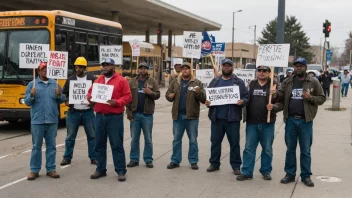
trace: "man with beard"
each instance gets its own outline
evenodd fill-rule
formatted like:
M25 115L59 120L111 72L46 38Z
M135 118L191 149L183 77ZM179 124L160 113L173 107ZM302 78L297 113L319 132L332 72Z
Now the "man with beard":
M216 171L220 169L221 145L226 132L226 134L230 145L230 163L235 174L236 175L240 175L240 167L242 163L240 152L240 144L239 146L240 138L240 122L242 119L242 108L247 104L249 97L244 81L239 78L233 74L234 69L232 60L227 59L222 60L222 75L214 78L209 85L208 88L212 88L234 86L239 86L240 94L240 100L235 104L230 104L215 106L210 106L211 102L207 100L205 104L209 107L209 112L208 116L211 121L211 156L209 160L210 166L206 171L211 172Z
M174 67L174 72L170 72L173 74L170 74L169 82L169 86L171 85L172 81L178 77L181 71L181 64L175 64Z
M30 168L31 172L27 179L30 180L34 180L39 177L39 172L41 168L42 160L42 149L43 139L45 139L46 151L46 162L47 176L54 178L58 178L61 176L56 171L56 139L57 133L59 112L58 109L59 104L64 103L66 99L65 95L61 93L61 88L54 79L47 79L47 62L41 62L37 70L39 75L34 82L32 80L27 86L25 97L25 104L31 107L30 111L31 119L32 150L30 161Z
M286 176L281 181L281 183L286 184L296 181L295 180L297 166L296 161L296 154L297 140L298 138L301 153L300 155L301 179L304 184L309 187L313 187L315 183L310 179L311 171L311 149L313 134L313 122L318 110L318 105L321 105L327 100L323 92L322 87L317 79L306 74L307 66L307 61L303 58L299 58L294 63L294 74L283 82L278 92L278 99L279 103L268 105L268 110L273 110L277 112L283 109L284 120L286 124L285 129L285 140L287 148L286 154L285 167Z
M170 164L167 167L167 169L173 169L178 167L182 160L182 138L186 129L189 140L189 146L188 159L192 169L194 170L198 170L198 145L197 140L200 109L200 103L204 103L206 99L205 91L203 88L202 82L195 78L192 74L191 67L190 63L182 63L181 72L181 76L174 80L169 87L166 93L166 98L169 102L173 102L172 112L173 126L173 133L174 137L173 144L173 151Z
M242 181L252 179L256 157L256 152L259 142L262 148L261 157L261 167L259 171L263 176L263 180L271 180L272 162L273 153L272 146L274 139L274 133L276 117L276 113L271 110L270 119L270 123L267 123L268 112L267 105L269 101L271 80L269 77L271 70L268 66L259 66L257 69L257 79L250 81L249 86L249 92L250 98L245 111L243 120L246 122L246 141L245 148L243 152L243 166L241 175L237 177L237 180ZM276 83L272 88L271 94L272 93L276 93ZM271 102L275 104L275 94L274 94Z
M134 167L139 165L140 153L140 140L141 130L143 130L144 138L145 141L143 157L147 167L149 168L153 168L153 147L152 138L153 120L153 116L155 109L155 100L159 100L160 96L159 86L157 80L151 77L149 77L148 72L149 67L147 63L141 63L138 70L139 76L133 78L129 83L132 95L132 102L127 105L127 116L130 121L131 139L131 143L130 162L126 167Z
M63 92L66 96L66 106L69 106L69 110L66 117L67 135L65 142L65 152L62 161L60 165L63 166L71 164L71 160L73 155L76 137L80 126L82 123L87 137L88 151L88 157L90 158L91 164L96 164L95 157L95 150L94 152L95 144L95 124L94 126L95 116L93 110L89 104L69 104L70 86L70 82L73 81L83 82L88 81L95 82L96 77L86 72L87 62L84 57L78 57L74 64L75 74L69 77L64 86Z
M128 81L123 77L117 73L115 73L115 64L114 60L110 58L105 58L101 64L103 68L103 74L93 83L110 85L114 86L111 100L105 101L109 104L97 103L94 104L94 110L96 113L95 126L96 124L96 144L95 148L97 167L95 173L91 175L91 179L97 179L106 176L106 172L107 160L106 156L107 144L107 136L109 138L115 171L118 175L118 181L126 181L126 164L125 153L123 144L124 140L124 124L123 119L124 107L131 102L132 98ZM87 98L89 102L91 102L93 85L88 92Z

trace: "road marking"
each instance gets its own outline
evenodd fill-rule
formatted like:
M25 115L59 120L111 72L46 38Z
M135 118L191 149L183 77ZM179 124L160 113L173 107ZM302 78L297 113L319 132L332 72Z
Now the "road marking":
M10 155L1 156L0 159L1 159L14 155L12 154L8 154Z
M209 109L207 108L208 109L204 109L199 112L202 112L207 111Z
M64 169L70 167L72 165L68 165L64 166L61 166L61 169Z
M10 183L4 185L0 187L0 191L1 190L8 187L23 181L27 179L27 177L24 177L24 178L14 181Z

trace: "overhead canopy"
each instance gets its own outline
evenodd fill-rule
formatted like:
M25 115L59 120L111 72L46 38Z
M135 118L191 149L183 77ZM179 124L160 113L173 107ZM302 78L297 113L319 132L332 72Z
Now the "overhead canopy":
M23 10L30 10L34 9L39 10L63 10L109 20L112 20L112 12L118 12L119 21L122 25L124 35L145 35L147 29L149 29L151 35L155 35L157 32L159 23L162 24L163 35L167 35L169 30L173 30L173 34L182 35L184 31L216 31L221 29L221 24L206 19L171 5L159 0L93 0L95 1L78 0L74 1L70 0L35 0L31 1L25 0L12 0L10 1L4 0L0 2L0 11Z

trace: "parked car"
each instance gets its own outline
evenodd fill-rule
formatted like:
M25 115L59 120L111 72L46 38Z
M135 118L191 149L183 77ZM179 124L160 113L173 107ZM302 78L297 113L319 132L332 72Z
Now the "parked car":
M321 71L323 71L323 66L319 64L308 64L307 67L307 71L306 71L308 75L314 77L312 76L317 77L321 76Z

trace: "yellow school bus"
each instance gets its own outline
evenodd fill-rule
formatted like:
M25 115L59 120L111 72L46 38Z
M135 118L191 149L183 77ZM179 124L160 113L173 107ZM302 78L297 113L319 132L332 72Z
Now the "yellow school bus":
M50 50L63 51L68 51L69 76L73 74L73 63L78 56L84 56L88 62L87 71L96 75L100 75L101 71L99 61L99 45L122 45L122 28L121 24L114 22L63 11L10 11L8 12L0 12L0 121L16 122L19 120L26 120L30 119L30 113L29 108L24 103L26 86L33 78L33 71L30 69L19 69L19 49L20 43L27 43L50 44ZM63 103L59 107L59 118L62 119L66 117L66 113L68 109ZM59 80L59 84L63 87L65 80Z

